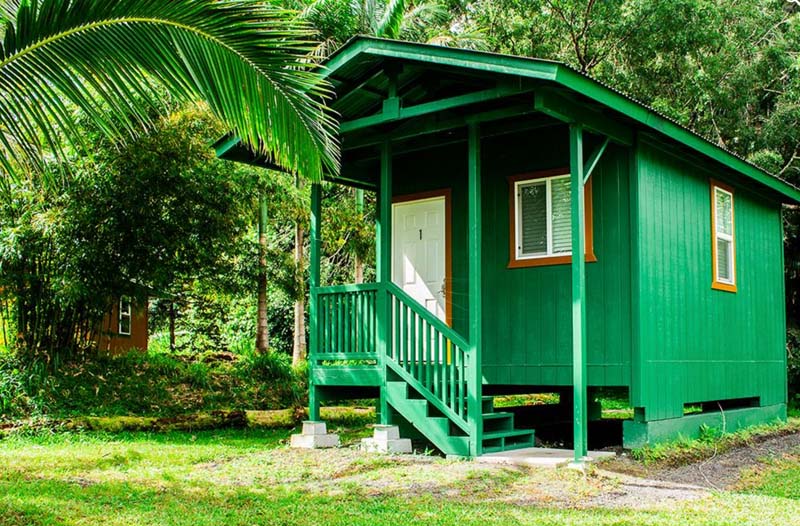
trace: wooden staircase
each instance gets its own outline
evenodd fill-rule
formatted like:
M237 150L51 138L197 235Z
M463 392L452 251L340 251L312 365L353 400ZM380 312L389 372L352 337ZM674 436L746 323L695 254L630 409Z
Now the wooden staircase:
M468 456L534 446L534 431L514 428L514 414L494 411L493 397L480 397L481 387L480 364L474 347L458 333L392 283L337 286L315 289L317 317L312 327L316 344L310 357L312 389L315 398L325 389L379 387L389 406L417 431L447 455ZM325 365L342 361L351 362L346 365Z
M448 456L470 456L470 437L468 433L439 410L405 381L401 380L387 381L386 392L389 405L437 448ZM482 404L483 433L482 442L482 452L487 453L504 451L534 446L534 430L515 429L513 413L494 411L494 397L483 397Z
M534 446L534 429L516 429L514 423L514 414L507 412L496 412L494 406L494 397L486 396L482 398L483 433L482 442L482 453L488 453L512 450Z

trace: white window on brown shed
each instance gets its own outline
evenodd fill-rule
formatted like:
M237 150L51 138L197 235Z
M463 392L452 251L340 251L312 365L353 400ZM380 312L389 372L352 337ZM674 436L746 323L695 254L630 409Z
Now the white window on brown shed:
M120 298L119 307L118 334L123 335L130 335L132 326L132 304L130 298L124 296Z

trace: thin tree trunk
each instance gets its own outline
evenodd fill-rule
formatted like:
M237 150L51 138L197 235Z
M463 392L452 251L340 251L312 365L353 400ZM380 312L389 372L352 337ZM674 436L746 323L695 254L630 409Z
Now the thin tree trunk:
M357 284L361 284L364 280L364 264L357 252L354 259L354 282ZM355 189L356 210L359 215L363 215L364 209L364 191L360 189Z
M298 219L295 224L295 247L294 254L295 274L297 282L297 291L294 308L294 335L292 359L293 365L296 365L306 358L307 352L306 323L305 325L305 293L303 265L304 263L304 230L301 221ZM300 189L302 185L300 178L296 176L295 182L298 189Z
M261 353L265 353L269 351L269 339L267 303L267 205L265 193L262 191L259 200L259 218L258 223L259 247L258 301L256 347L257 352Z
M296 227L295 238L295 263L297 270L299 288L294 308L294 331L293 354L293 364L296 365L306 358L307 350L307 345L305 315L305 288L303 282L303 274L301 271L303 267L304 251L304 232L299 223Z
M170 304L169 315L169 331L170 351L173 352L175 351L175 302L171 300Z

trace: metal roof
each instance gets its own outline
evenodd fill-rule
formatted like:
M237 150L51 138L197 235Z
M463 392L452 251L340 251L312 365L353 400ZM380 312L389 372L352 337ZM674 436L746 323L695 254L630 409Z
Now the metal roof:
M540 80L562 86L639 124L642 128L652 130L780 194L788 202L800 202L800 189L765 171L735 153L721 147L670 118L627 95L561 62L439 46L361 36L352 39L327 59L323 65L323 73L336 85L343 85L345 81L384 61L392 60L444 68L451 72L460 70L476 75L496 76L501 75ZM361 98L333 107L344 116L364 113L372 105L368 99ZM382 90L385 77L375 76L372 87L377 91ZM380 104L376 97L374 105ZM360 88L368 86L365 82Z

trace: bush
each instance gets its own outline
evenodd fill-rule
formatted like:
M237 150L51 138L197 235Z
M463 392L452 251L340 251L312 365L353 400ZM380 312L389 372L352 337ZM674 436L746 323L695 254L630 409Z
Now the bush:
M796 328L789 328L787 336L787 356L788 380L789 402L795 405L800 405L800 329Z
M257 354L251 353L241 357L227 353L207 353L200 355L177 355L149 352L134 352L118 356L106 356L89 351L62 363L55 369L36 364L24 367L11 355L0 355L0 421L38 415L60 418L79 416L118 416L122 415L169 416L212 410L263 410L302 406L305 402L306 386L304 369L292 369L290 356L282 353Z
M247 355L237 363L242 378L260 381L292 381L294 378L294 373L292 369L291 358L288 354L277 352L264 353L266 354L252 353Z
M13 357L7 354L0 354L0 420L8 415L14 415L29 412L32 408L31 400L27 395L19 365Z

